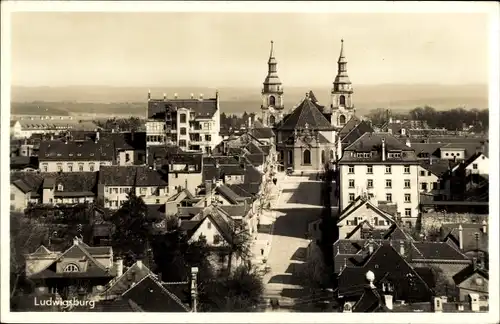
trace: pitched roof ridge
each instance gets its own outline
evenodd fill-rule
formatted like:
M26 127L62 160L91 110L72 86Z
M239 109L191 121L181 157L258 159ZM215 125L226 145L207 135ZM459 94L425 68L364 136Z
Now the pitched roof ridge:
M346 151L351 149L351 147L352 147L359 142L361 142L365 136L366 137L367 137L371 135L375 135L377 133L367 133L369 132L365 133L358 138L352 143L343 150Z

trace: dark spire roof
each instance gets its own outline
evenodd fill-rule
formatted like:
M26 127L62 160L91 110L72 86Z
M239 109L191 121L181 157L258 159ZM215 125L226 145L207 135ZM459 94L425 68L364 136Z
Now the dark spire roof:
M264 82L265 89L267 85L281 85L281 82L278 76L277 71L277 61L275 57L274 56L274 42L272 41L271 40L270 58L269 56L268 65L268 73Z
M332 130L333 128L329 121L325 117L320 111L317 105L313 103L313 102L309 96L306 96L298 107L288 116L286 118L281 126L279 126L279 130L291 130L308 128L312 130Z

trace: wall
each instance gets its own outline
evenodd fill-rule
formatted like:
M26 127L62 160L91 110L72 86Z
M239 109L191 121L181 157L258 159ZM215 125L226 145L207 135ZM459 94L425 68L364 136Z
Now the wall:
M124 201L128 200L128 192L133 188L130 186L113 186L99 185L98 191L98 195L104 199L104 207L112 209L118 209ZM168 187L163 187L150 186L148 187L136 187L136 196L144 196L143 199L146 204L160 204L165 202L168 197ZM155 201L160 198L159 202ZM158 195L154 194L158 191Z
M211 221L207 216L202 222L198 228L193 234L190 239L190 242L195 242L199 240L201 235L205 236L207 243L207 245L212 246L222 246L224 242L224 240L222 236L217 229L217 228ZM220 235L220 242L217 244L214 243L214 236L216 235Z
M29 256L26 257L26 275L29 276L37 273L43 270L56 260L58 256L54 253L53 255L42 258L38 257L34 258Z
M366 205L360 207L352 213L345 219L338 223L339 227L339 239L345 239L347 235L355 229L360 222L366 220L376 229L387 229L394 223L387 220L378 214L371 208L367 207ZM350 222L355 221L356 218L362 218L362 220L358 220L356 225L347 225L348 220ZM382 220L384 221L384 225L379 225ZM357 234L358 235L360 234L359 230ZM376 224L373 222L376 220ZM353 237L352 239L357 239Z
M423 260L418 260L410 262L413 267L424 267L435 266L443 270L443 275L448 281L454 285L453 276L471 264L471 261L467 260L461 261L461 263L455 262L451 263L439 262L441 263L433 262L430 260L427 261Z
M306 149L305 145L303 148L296 146L293 150L293 166L295 172L308 171L317 171L322 170L321 157L321 149L316 147L312 147L308 148L311 153L311 165L303 165L303 153ZM284 157L287 159L287 156Z
M123 166L127 166L134 165L135 163L135 161L136 155L134 150L122 150L124 151L119 151L118 156L118 165ZM129 159L127 162L127 154Z
M353 193L355 198L361 194L366 189L368 193L373 194L374 201L386 201L386 193L392 193L392 203L397 203L397 210L404 219L405 215L405 209L411 209L411 218L416 218L418 215L419 196L418 183L418 165L410 165L410 174L404 174L404 165L391 165L391 174L385 174L385 165L373 165L373 174L367 174L367 165L354 165L354 174L348 174L348 165L341 164L340 167L340 211L350 204L349 194ZM367 179L373 179L373 188L367 189ZM386 188L386 179L392 179L392 189ZM405 194L411 194L411 202L405 203ZM355 179L354 188L349 188L349 179ZM405 180L410 180L410 188L404 188Z
M92 161L46 161L40 160L40 168L41 172L59 172L58 165L61 165L62 169L62 172L90 172L94 172L99 171L100 166L111 166L113 161L100 161L96 160ZM69 165L72 165L73 167L72 171L69 171ZM79 166L82 165L84 170L80 171ZM93 171L89 168L93 165L94 169ZM47 166L47 170L43 167L46 165Z
M54 202L58 204L68 204L77 203L92 202L95 200L95 196L87 196L83 197L65 197L61 198L57 197L54 197Z
M488 283L489 283L487 279L476 273L466 280L459 285L459 293L460 301L467 301L469 297L468 294L471 293L477 293L481 296L488 296L489 292L489 287ZM483 283L482 285L477 285L476 281L479 277Z
M440 194L438 179L440 179L438 177L427 170L420 166L418 166L418 179L419 185L418 183L419 192L424 193L430 193L435 195ZM427 184L427 188L426 190L422 189L422 183L426 183ZM434 190L433 183L434 184L435 182L436 186Z
M428 213L422 213L421 217L421 229L423 233L436 229L440 229L442 224L457 223L473 223L473 221L480 224L484 220L488 221L488 215L470 214L460 213L449 213L445 214L440 212L432 212Z
M445 149L441 148L441 154L440 158L443 159L452 160L456 158L456 159L461 160L465 159L465 149Z
M180 186L182 188L186 188L186 179L187 181L187 189L193 194L195 194L197 187L203 183L202 172L198 173L168 173L168 184L170 192L173 194L177 192L175 188Z
M10 209L14 211L24 211L24 209L26 209L28 202L29 198L29 193L27 194L24 193L15 186L15 185L11 184L10 187Z
M486 156L482 155L481 155L466 167L466 170L473 173L478 172L476 173L483 174L489 174L489 160ZM477 169L474 169L472 165L477 164Z
M42 192L42 203L45 204L49 204L54 203L54 190L52 189L46 189L44 188Z

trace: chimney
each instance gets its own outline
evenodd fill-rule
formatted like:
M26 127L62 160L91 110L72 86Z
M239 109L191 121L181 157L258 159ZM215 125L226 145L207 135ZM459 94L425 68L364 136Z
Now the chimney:
M409 139L406 140L406 145L407 147L411 147L411 143Z
M391 117L389 117L389 123L393 124L391 123L393 123L393 118Z
M405 254L405 243L402 239L400 242L400 250L399 252L401 256L404 256Z
M210 180L206 180L205 183L205 207L209 206L211 204L212 196L212 181Z
M199 95L199 100L203 100L203 95L201 92Z
M80 243L80 239L78 237L74 237L73 242L74 245L78 245Z
M459 242L459 246L460 250L463 250L463 228L461 224L460 224L458 229L459 233L459 239L458 237Z
M152 91L148 90L148 102L151 98L151 92Z
M197 280L198 268L196 267L192 267L191 270L191 294L192 302L191 309L192 307L192 312L197 312L197 307L198 291Z
M185 182L185 187L184 187L187 191L188 187L188 180L186 177Z
M123 275L123 259L119 258L115 261L116 275L117 277L121 277L119 276Z
M482 223L482 231L485 235L487 232L487 224L486 220L483 220Z
M472 264L474 269L476 269L478 265L477 260L476 256L475 258L474 256L472 259Z
M142 260L137 260L136 263L138 268L141 269L142 269L143 265L143 264Z
M390 310L394 309L393 308L393 296L391 295L384 295L384 299L386 307Z
M154 160L153 165L153 170L157 170L156 160L155 162Z
M95 137L95 143L97 143L99 141L100 137L100 135L99 131L97 131Z
M386 151L385 138L382 138L382 161L385 161L386 159Z
M429 164L432 165L433 163L433 161L432 154L429 158Z
M309 100L309 93L307 92L306 91L305 98L308 98Z
M174 93L174 99L177 99L178 98L178 94L176 93Z
M248 128L250 129L252 126L252 119L250 115L248 118Z
M165 92L163 95L163 99L166 100L167 96Z
M192 92L190 95L191 99L194 99L194 94Z
M368 246L369 251L369 255L372 255L374 251L374 247L372 242L370 242Z

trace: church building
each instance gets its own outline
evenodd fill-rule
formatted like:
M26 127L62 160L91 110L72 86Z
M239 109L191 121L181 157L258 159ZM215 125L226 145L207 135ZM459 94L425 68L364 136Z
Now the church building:
M355 114L355 109L353 103L353 88L347 73L347 60L344 53L343 41L342 39L337 71L337 75L334 80L331 92L331 102L329 106L321 106L312 91L308 92L297 107L288 114L284 114L284 94L282 84L277 74L277 61L274 55L274 44L271 40L271 50L268 65L268 74L263 84L261 109L264 126L273 128L276 134L277 144L277 152L279 152L279 160L283 169L291 168L297 172L316 172L324 170L327 163L332 162L336 159L336 137L339 132Z

